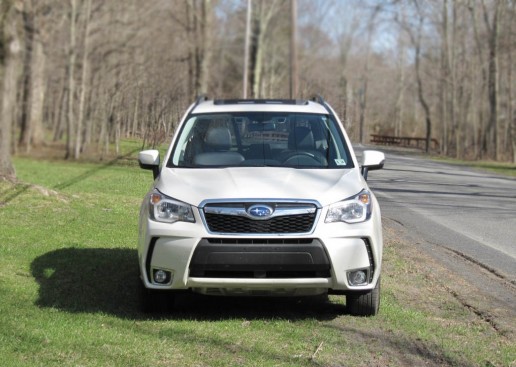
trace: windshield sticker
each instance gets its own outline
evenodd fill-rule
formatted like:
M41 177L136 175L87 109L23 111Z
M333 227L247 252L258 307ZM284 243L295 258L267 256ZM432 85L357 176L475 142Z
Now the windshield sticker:
M336 165L341 166L346 165L346 161L343 159L334 159Z

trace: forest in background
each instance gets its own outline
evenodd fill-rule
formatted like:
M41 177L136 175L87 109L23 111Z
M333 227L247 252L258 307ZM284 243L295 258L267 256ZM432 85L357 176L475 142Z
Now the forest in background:
M294 48L296 89L292 97L300 99L320 94L334 107L354 142L369 142L371 134L427 138L427 151L431 137L438 140L441 154L462 159L479 159L516 162L516 62L512 59L516 48L516 0L192 0L0 0L0 175L14 175L11 154L29 155L48 147L58 148L66 159L78 159L84 155L106 158L123 138L141 138L143 146L153 146L168 141L186 108L198 95L205 94L213 98L291 98L291 53ZM246 28L249 32L248 63L245 71ZM295 23L291 15L295 4Z

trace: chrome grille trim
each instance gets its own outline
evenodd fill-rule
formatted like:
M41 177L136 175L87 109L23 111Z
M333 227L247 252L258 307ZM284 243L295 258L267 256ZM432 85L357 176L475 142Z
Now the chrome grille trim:
M281 199L230 199L226 200L209 200L203 201L199 207L199 213L208 233L216 235L247 236L251 235L255 236L281 236L304 235L311 234L314 230L319 218L322 206L317 201L309 200L301 200L293 199L289 200ZM261 204L270 206L274 208L274 213L265 219L261 218L255 218L247 213L247 208L256 204ZM221 216L220 220L237 221L236 223L229 223L230 228L233 225L238 228L250 228L250 230L236 230L232 228L229 230L222 230L221 225L214 229L212 223L213 216ZM278 221L281 221L278 228ZM290 223L292 218L293 223Z
M264 220L276 217L283 216L297 215L308 214L312 214L316 212L316 207L312 206L301 207L291 208L279 208L275 209L273 213L269 216L265 218L257 218L252 216L247 212L245 208L237 208L213 206L206 206L204 209L205 214L215 214L222 215L241 216L246 217L255 220Z

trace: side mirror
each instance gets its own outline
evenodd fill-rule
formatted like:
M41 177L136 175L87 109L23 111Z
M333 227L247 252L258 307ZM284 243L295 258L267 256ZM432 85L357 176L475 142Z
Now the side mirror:
M160 155L158 150L147 150L139 152L138 157L139 164L142 169L152 170L154 179L158 177L159 173Z
M362 165L361 170L363 177L367 180L368 171L382 169L384 165L385 159L385 155L383 152L371 150L367 150L363 152L362 161Z

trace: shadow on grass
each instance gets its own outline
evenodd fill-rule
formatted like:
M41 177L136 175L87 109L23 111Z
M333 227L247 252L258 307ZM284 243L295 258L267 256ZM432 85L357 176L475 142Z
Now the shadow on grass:
M137 303L136 292L139 282L138 273L137 250L96 248L89 249L81 248L65 248L52 251L37 257L31 264L31 273L39 284L39 296L36 304L41 307L51 307L70 312L102 312L127 317L133 317L137 315Z
M31 265L31 273L39 284L39 295L36 306L54 308L67 312L104 313L127 319L147 319L155 317L140 312L139 292L140 284L138 273L137 251L129 249L83 248L66 248L49 252L35 259ZM240 318L249 320L258 319L276 319L299 320L306 319L331 320L345 312L345 305L331 302L325 297L282 298L212 297L189 293L177 294L175 308L166 314L156 315L161 318L181 320L200 320L213 321Z
M11 183L13 184L9 184L8 188L5 190L0 192L0 207L5 205L7 204L19 196L24 193L30 188L30 184L19 184Z
M140 150L136 148L125 154L117 157L105 163L87 171L78 176L72 178L67 181L54 186L53 190L62 190L74 185L89 178L99 172L110 167L117 165L122 161L128 159L138 151ZM6 180L11 182L7 189L0 191L0 207L6 205L31 188L34 185L20 182L14 179L15 180Z
M67 188L87 179L92 176L101 171L116 165L121 161L127 159L140 149L136 148L125 154L117 157L105 163L91 169L75 177L70 179L53 187L57 190L62 190Z

